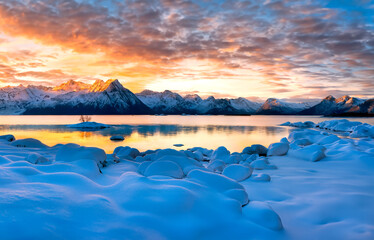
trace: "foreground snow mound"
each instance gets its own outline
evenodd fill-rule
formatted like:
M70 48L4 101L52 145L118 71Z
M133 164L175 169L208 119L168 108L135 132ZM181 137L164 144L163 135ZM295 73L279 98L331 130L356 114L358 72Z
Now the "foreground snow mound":
M183 240L194 239L239 239L243 236L250 236L256 238L278 239L283 233L268 230L259 225L259 220L243 214L243 207L249 203L248 194L242 185L236 181L221 174L214 173L207 169L197 160L187 157L183 152L167 150L149 151L136 157L144 158L153 155L140 164L135 161L125 160L103 167L107 156L101 149L84 147L74 144L58 145L53 148L23 149L9 147L9 143L0 143L0 152L8 154L0 157L0 213L0 233L6 240L9 235L19 239L75 239L79 238L90 239L179 239ZM235 170L246 168L239 165L233 165L231 170L236 177L243 172ZM42 164L42 160L51 158L57 161L50 161L48 165ZM102 165L100 174L98 163ZM243 178L248 175L248 167ZM22 227L22 231L13 231Z
M60 147L56 155L56 161L59 162L70 162L80 160L91 160L95 162L99 167L104 167L106 164L106 154L103 149L92 147L86 147L70 143L72 144L67 144Z
M301 159L307 160L308 161L315 162L320 160L326 157L325 152L326 148L324 146L316 145L312 145L297 149L295 150L291 149L288 153L288 155L294 157Z
M283 226L280 218L271 207L267 204L262 202L254 201L252 202L251 202L243 208L243 215L247 217L258 224L264 227L268 228L272 230L279 230L283 229Z
M179 179L184 177L184 174L182 169L179 165L174 162L165 160L166 161L156 161L151 163L145 168L144 172L144 176L150 176L157 175L168 176L173 178L177 178ZM143 170L139 170L142 171L143 173Z
M67 125L67 127L72 128L87 130L95 130L107 128L111 127L110 125L102 124L103 123L91 122L82 122L82 123Z

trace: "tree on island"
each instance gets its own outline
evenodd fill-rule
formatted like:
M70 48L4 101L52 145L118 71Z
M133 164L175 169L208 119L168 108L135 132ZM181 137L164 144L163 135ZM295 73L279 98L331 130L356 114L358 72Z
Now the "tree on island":
M87 122L91 121L91 117L87 115L81 115L80 117L80 121L83 122Z

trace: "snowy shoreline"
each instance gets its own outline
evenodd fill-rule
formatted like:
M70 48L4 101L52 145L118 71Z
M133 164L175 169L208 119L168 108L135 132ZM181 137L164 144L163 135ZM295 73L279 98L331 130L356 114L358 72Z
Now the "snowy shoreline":
M142 152L130 147L117 147L112 154L106 154L102 149L69 144L50 147L35 139L15 140L12 135L0 136L0 204L0 232L5 239L55 238L70 239L219 239L374 239L374 129L371 125L333 119L324 123L288 123L283 125L298 127L287 137L269 146L253 145L245 148L239 153L231 153L223 146L213 150L198 147L179 151L171 149L149 150ZM347 131L350 138L343 138L321 129Z

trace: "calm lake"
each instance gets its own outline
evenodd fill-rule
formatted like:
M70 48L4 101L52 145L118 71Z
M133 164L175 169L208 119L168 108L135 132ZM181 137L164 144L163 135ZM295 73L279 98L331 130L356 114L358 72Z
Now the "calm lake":
M13 134L17 139L28 138L35 138L50 146L60 143L76 143L85 146L93 146L101 148L110 153L118 146L131 146L143 151L148 149L167 148L185 149L197 146L213 149L223 145L231 151L241 151L244 147L254 144L262 144L267 146L271 143L279 141L282 137L286 137L292 129L278 125L285 122L311 121L316 122L337 118L328 118L316 116L264 116L260 115L254 116L150 116L146 115L128 116L92 116L92 121L113 125L113 127L96 131L82 131L66 127L67 124L79 123L79 116L24 116L0 116L0 135ZM374 118L347 118L352 121L359 121L374 124ZM109 139L113 135L121 135L126 138L121 142L114 142ZM179 148L174 147L173 144L185 144Z

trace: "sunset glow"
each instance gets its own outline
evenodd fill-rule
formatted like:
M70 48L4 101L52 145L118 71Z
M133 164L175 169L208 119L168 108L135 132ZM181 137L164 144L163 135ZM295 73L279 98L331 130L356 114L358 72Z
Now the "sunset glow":
M315 99L331 94L338 97L346 94L365 98L374 97L374 24L374 4L370 1L291 1L287 2L267 1L173 1L166 0L154 1L86 1L78 0L38 1L0 0L0 86L27 84L55 86L71 79L91 83L98 79L118 78L127 88L134 92L150 89L155 91L172 90L182 94L197 93L202 96L262 98L273 97L297 99Z

